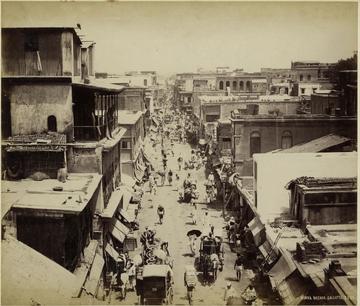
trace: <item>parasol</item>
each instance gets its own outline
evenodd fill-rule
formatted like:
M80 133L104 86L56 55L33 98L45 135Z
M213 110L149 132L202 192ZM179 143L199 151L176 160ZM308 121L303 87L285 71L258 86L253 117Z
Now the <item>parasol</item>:
M159 249L155 249L153 252L153 255L157 257L162 260L165 260L167 256L163 250Z
M140 255L138 254L139 255L135 255L133 259L134 264L137 266L142 264L142 259Z
M200 230L196 229L193 229L187 232L187 234L188 238L190 236L197 235L195 236L200 237L202 233Z

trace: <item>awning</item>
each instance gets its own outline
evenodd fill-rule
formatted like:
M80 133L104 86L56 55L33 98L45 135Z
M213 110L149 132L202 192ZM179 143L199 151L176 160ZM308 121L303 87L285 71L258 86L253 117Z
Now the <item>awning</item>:
M248 224L248 226L253 236L255 244L257 247L261 245L265 242L266 238L266 233L264 224L262 224L262 223L258 217L254 217Z
M128 175L126 174L122 174L121 177L121 182L125 184L126 185L130 186L130 187L134 186L136 182L135 179L134 179Z
M102 271L105 263L103 258L100 254L96 254L90 272L89 276L86 282L84 287L87 293L90 293L94 296L96 296L97 291L99 284Z
M62 152L66 150L66 135L58 133L53 133L51 134L40 134L22 135L18 135L9 137L3 145L5 151L10 152L37 152L41 151L50 152Z
M102 218L112 218L115 212L119 205L122 198L123 198L124 192L122 189L118 189L113 191L110 198L106 208L104 210L102 214L101 213Z
M127 210L125 211L124 209L120 209L120 213L121 215L125 220L129 222L133 222L135 220L135 216L132 210Z
M300 274L295 271L288 276L278 287L277 290L282 299L283 305L299 305L300 303L307 294L311 286L309 282L303 278Z
M278 287L290 274L296 270L296 267L292 265L290 266L287 261L285 257L286 256L281 256L277 262L274 266L268 273L269 277L270 277L270 281L273 287L274 288L278 288Z
M141 181L145 173L145 171L146 167L142 165L141 165L139 161L138 160L135 164L134 171L134 175L137 180Z
M113 217L112 221L111 219L110 231L113 236L119 241L122 243L125 239L126 236L130 231L124 224L120 222L117 218Z
M268 240L266 240L263 244L259 246L259 250L265 259L267 264L270 265L278 258L278 253L279 253L276 247L274 248Z
M108 242L105 248L105 252L111 256L114 260L114 261L118 261L119 257L119 254Z
M152 119L153 123L157 126L159 126L159 121L155 118L153 117Z

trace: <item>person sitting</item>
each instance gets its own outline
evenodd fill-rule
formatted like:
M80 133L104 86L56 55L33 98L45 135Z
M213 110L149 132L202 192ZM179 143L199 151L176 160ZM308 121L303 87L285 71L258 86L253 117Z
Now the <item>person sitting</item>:
M254 287L250 284L245 290L242 295L243 299L247 301L255 301L257 298L257 294Z

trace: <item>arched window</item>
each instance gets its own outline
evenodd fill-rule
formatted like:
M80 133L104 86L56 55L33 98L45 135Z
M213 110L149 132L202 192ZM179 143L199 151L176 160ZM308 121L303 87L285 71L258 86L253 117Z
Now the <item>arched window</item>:
M252 82L248 81L246 83L246 91L250 92L251 90L251 83Z
M251 157L256 153L261 153L261 137L259 132L252 132L250 136L250 157Z
M223 81L220 81L219 84L219 89L222 90L224 89L224 86Z
M300 74L300 81L303 81L303 76L304 75Z
M281 147L282 149L286 149L292 147L292 135L290 131L284 131L282 135L281 142Z
M240 81L239 86L239 90L244 90L244 82L242 81Z
M311 79L311 75L307 75L307 80L310 81Z
M237 82L235 81L233 81L233 90L237 90Z
M48 131L57 132L57 121L55 116L52 115L48 117L47 120L48 127Z
M230 87L230 81L226 81L226 87Z

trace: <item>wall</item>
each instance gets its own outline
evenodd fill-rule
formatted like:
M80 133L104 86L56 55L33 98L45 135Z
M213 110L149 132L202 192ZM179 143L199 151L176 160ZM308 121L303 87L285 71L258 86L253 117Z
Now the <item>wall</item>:
M289 207L289 191L283 187L291 180L302 176L325 177L357 177L357 153L303 153L299 154L295 153L279 153L277 154L258 154L254 156L254 168L256 171L254 190L256 190L257 206L257 210L260 215L263 222L268 220L272 221L274 217L284 210L287 211Z
M207 113L206 109L208 105L220 105L221 109L220 114L220 119L227 119L231 117L231 112L237 109L244 108L245 110L247 105L259 105L259 114L269 114L269 111L278 110L283 114L296 114L296 109L300 106L300 102L295 101L291 102L284 101L278 102L252 102L240 101L242 102L236 101L238 102L228 102L214 103L202 104L202 118L206 118L205 117Z
M104 200L105 206L108 202L110 197L113 190L117 187L121 180L120 165L120 146L121 142L120 141L108 151L102 151L102 170L103 176L102 181Z
M335 108L340 108L341 106L340 100L339 96L335 95L326 95L314 94L312 95L311 96L311 102L310 100L311 112L313 114L329 114L335 115Z
M102 147L96 147L98 148L93 147L87 148L81 146L77 147L67 150L69 151L68 156L68 168L69 172L80 173L102 173Z
M2 29L2 76L23 76L27 75L38 76L72 76L74 71L75 65L74 45L77 46L79 42L75 41L74 35L71 30L55 29ZM25 50L25 42L29 40L30 35L35 38L32 39L35 43L38 53L34 51Z
M72 90L71 85L52 83L43 84L34 83L30 84L18 84L10 86L11 122L12 135L21 135L47 132L47 118L52 115L56 117L57 121L57 131L60 133L65 133L72 129L73 125L72 98Z
M235 134L232 140L232 146L235 151L233 154L235 162L243 161L237 164L237 169L241 175L252 175L252 160L250 154L250 136L252 132L258 132L261 137L261 153L272 151L281 148L282 134L288 130L292 136L292 145L303 143L326 135L332 133L338 134L352 138L356 138L356 120L338 119L333 119L324 120L295 120L289 121L281 120L262 122L248 121L241 123L235 122Z

